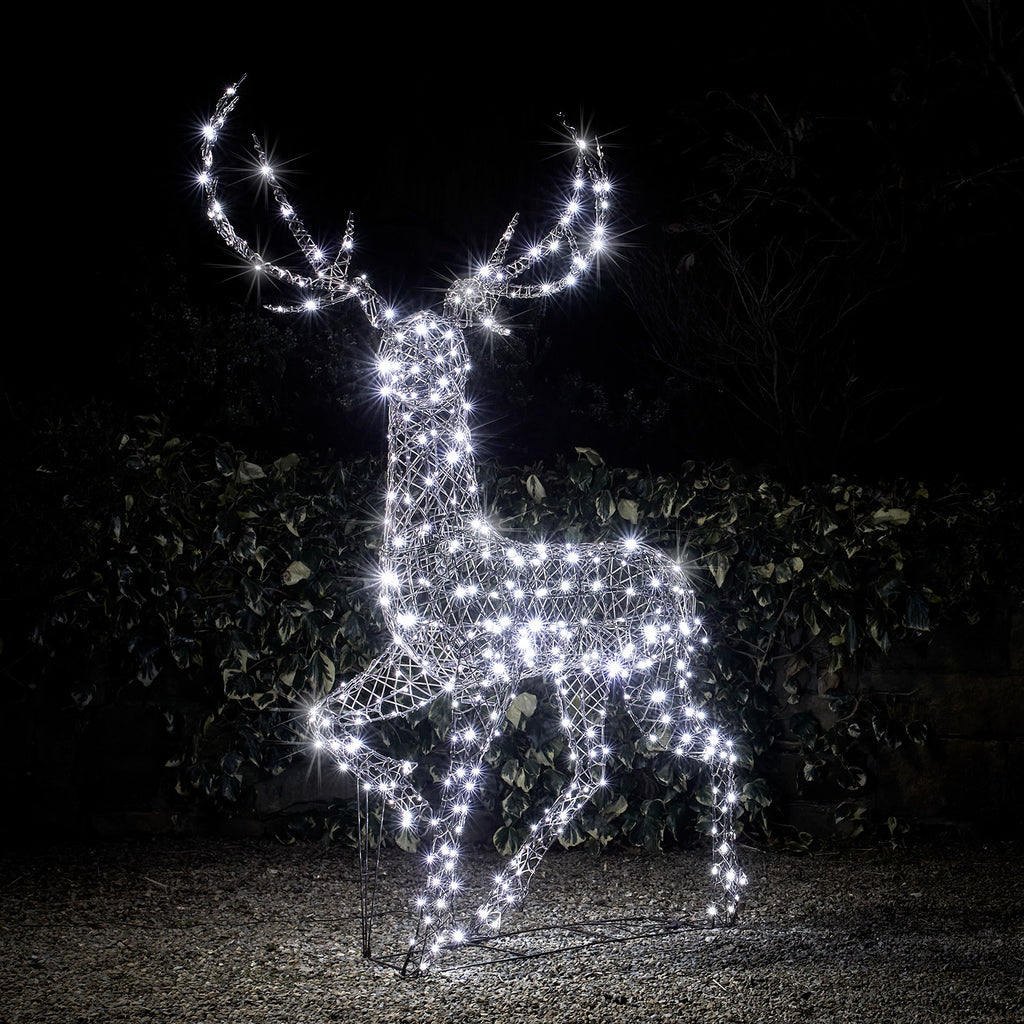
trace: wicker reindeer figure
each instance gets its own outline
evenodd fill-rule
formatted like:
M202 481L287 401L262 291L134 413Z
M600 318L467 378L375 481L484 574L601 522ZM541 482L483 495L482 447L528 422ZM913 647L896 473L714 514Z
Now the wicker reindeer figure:
M687 680L691 652L704 639L683 571L664 554L633 540L580 544L523 542L505 538L485 517L476 478L466 387L471 361L464 330L505 330L494 322L497 302L535 299L568 290L594 264L603 246L611 190L600 147L571 134L577 155L561 215L542 241L507 262L517 218L513 218L490 259L473 274L450 285L440 312L426 310L398 319L364 278L351 273L352 219L333 260L312 242L256 140L260 168L310 269L303 274L267 261L237 234L221 203L214 163L215 143L238 98L236 85L227 89L204 131L201 180L208 196L208 216L225 242L258 270L291 288L302 300L281 312L318 309L354 299L381 336L377 364L380 391L388 401L388 467L377 584L390 642L363 672L318 702L309 716L313 739L365 788L377 792L396 808L403 826L427 828L425 882L413 905L415 918L404 969L422 973L444 949L499 930L503 915L522 901L545 851L605 780L610 751L602 732L609 702L622 701L654 750L699 759L711 774L713 800L713 900L707 912L719 921L735 918L745 878L737 862L732 817L735 800L732 744L691 701ZM482 904L465 912L461 902L463 833L485 770L485 755L524 679L546 679L559 703L571 778L498 877ZM381 754L367 741L368 727L446 696L451 700L450 762L439 807L430 809L411 782L412 766Z

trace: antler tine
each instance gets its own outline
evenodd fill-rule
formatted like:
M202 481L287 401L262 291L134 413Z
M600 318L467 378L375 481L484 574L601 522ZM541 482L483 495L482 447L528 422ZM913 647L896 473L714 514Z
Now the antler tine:
M493 310L500 298L529 299L554 295L574 285L604 245L605 224L610 186L605 170L602 147L596 142L591 156L590 144L580 138L575 130L563 122L577 150L570 195L558 220L541 241L507 265L504 261L518 221L518 213L511 221L490 258L473 277L455 283L448 293L447 304L464 324L475 322L494 328ZM553 257L561 260L565 271L551 281L518 285L515 280L532 268ZM589 184L593 192L593 223L583 245L577 224L584 205L583 194Z
M558 293L575 284L580 274L588 268L591 260L604 246L605 223L610 185L604 168L603 151L599 143L595 143L596 160L590 159L588 143L579 137L575 129L562 122L577 149L571 194L558 221L541 242L504 269L508 279L512 280L560 249L562 240L568 245L570 259L568 271L557 281L524 286L514 285L509 288L509 298L531 298ZM586 247L582 249L574 223L583 206L582 198L588 179L594 196L594 219Z
M353 220L350 213L339 255L331 264L313 240L295 211L269 163L258 139L252 136L262 175L268 180L275 198L293 236L314 273L308 276L267 260L237 232L224 211L219 195L219 182L213 171L215 146L226 121L238 100L238 90L245 76L236 83L228 87L218 103L212 118L204 127L201 148L202 171L199 178L206 191L208 203L208 216L226 244L259 271L273 274L279 280L302 291L316 293L299 305L266 307L278 312L297 312L328 307L355 297L373 326L381 326L383 301L362 275L351 280L347 274L351 257Z
M347 281L345 276L351 257L351 232L353 221L351 213L348 218L345 236L338 256L329 266L323 252L312 238L288 197L271 166L257 137L253 135L254 148L260 160L261 172L269 182L280 211L307 261L316 273L318 281L324 281L329 288L336 277Z
M345 231L338 254L331 266L330 273L340 277L346 277L351 260L354 242L354 214L350 211L347 218Z
M513 217L502 235L489 260L487 265L495 269L500 267L504 259L518 223L520 213L516 213Z

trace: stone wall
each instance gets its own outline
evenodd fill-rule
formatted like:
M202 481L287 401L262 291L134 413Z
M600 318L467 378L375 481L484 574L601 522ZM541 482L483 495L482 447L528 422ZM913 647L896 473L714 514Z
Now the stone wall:
M890 816L910 826L950 826L983 834L1024 834L1024 608L994 608L973 625L963 624L945 629L915 643L895 647L886 658L867 665L843 684L895 697L901 718L922 720L929 728L924 745L909 744L882 754L869 767L871 779L866 797L871 818L884 821ZM774 809L782 820L815 836L832 833L831 808L807 798L800 785L798 743L783 743L772 779L780 804ZM799 705L828 720L827 695L806 695Z

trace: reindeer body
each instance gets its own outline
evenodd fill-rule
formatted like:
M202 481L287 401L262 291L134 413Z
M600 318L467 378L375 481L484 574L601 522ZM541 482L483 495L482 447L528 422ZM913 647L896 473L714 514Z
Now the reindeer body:
M338 256L331 264L311 240L256 146L288 226L316 273L307 277L268 262L237 235L221 206L212 169L214 142L237 98L234 86L226 92L205 134L203 157L210 218L226 242L256 267L310 295L295 310L356 299L381 335L377 367L379 392L389 402L387 488L378 575L379 599L392 641L367 669L319 701L309 716L315 742L364 785L394 804L409 827L426 806L411 782L412 766L378 753L366 739L367 726L423 707L446 693L452 701L451 759L440 806L429 811L425 882L415 901L417 920L405 967L421 973L447 947L460 944L475 932L499 929L504 912L522 902L535 868L552 842L605 780L610 749L602 732L609 703L623 702L653 749L699 758L711 771L715 837L714 884L723 903L710 909L728 921L735 917L745 879L736 861L732 816L735 794L732 745L691 702L687 681L693 645L704 640L682 569L662 553L633 539L596 543L521 542L504 537L484 517L476 475L467 388L471 360L463 329L474 324L493 329L493 310L498 298L529 299L571 287L601 247L608 187L599 150L594 163L580 141L576 172L563 215L543 241L509 264L504 259L516 222L514 218L490 260L474 276L452 284L441 313L424 311L397 321L363 277L350 278L351 220ZM558 699L569 758L570 782L539 820L471 918L461 913L461 842L490 744L503 727L509 706L525 679L543 677ZM519 276L560 252L571 263L555 281L518 285ZM594 195L595 215L588 247L580 247L575 222L588 182Z
M490 651L488 677L574 673L628 677L635 668L645 669L689 645L695 633L692 590L685 586L681 569L659 551L633 542L572 545L516 542L505 538L486 522L479 498L465 390L470 368L462 331L421 312L385 334L378 369L390 407L386 509L380 567L381 600L387 625L396 642L421 663L430 662L442 677L457 679L465 674L469 652Z

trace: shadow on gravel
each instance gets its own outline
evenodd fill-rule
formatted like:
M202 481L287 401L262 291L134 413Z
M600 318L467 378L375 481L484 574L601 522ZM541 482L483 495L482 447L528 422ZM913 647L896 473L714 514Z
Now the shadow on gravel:
M659 1021L744 1024L776 1022L1018 1024L1024 1017L1024 867L1021 843L935 842L896 850L864 849L803 857L747 850L750 896L742 923L731 929L708 929L702 919L708 861L702 850L651 857L618 850L597 860L579 851L554 851L542 864L524 911L507 919L504 939L489 949L472 948L444 958L425 979L402 979L387 963L409 934L404 904L416 881L419 859L390 849L383 855L374 951L385 963L363 959L355 851L252 841L158 839L7 851L0 863L0 1020L14 1024L98 1022L316 1022ZM483 851L468 873L467 884L483 887L498 858Z

